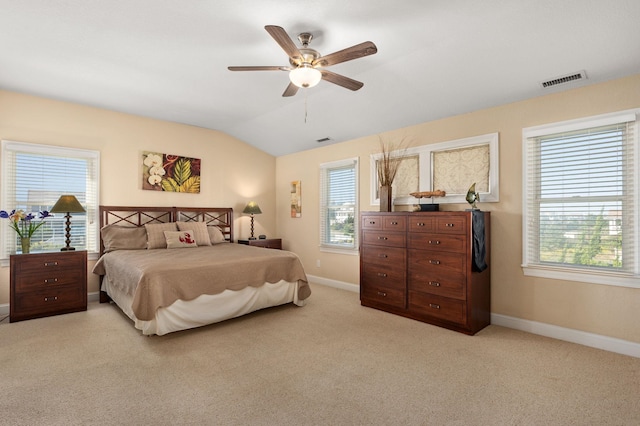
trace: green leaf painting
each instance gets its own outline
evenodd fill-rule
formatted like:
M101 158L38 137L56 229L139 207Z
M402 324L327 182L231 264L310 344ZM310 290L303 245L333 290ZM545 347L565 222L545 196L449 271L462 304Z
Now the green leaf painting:
M143 189L149 190L175 192L196 193L200 193L200 170L201 160L199 159L179 156L175 155L144 151L142 157L143 168L142 185Z

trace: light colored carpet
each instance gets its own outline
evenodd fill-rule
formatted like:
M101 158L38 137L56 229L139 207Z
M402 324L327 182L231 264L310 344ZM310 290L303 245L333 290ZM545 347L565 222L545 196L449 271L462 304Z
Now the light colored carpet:
M164 336L143 337L114 305L91 303L87 312L0 325L0 423L10 425L130 424L267 425L640 425L640 359L620 355L492 325L473 337L359 306L358 294L313 284L313 295L303 309L289 304L211 326Z

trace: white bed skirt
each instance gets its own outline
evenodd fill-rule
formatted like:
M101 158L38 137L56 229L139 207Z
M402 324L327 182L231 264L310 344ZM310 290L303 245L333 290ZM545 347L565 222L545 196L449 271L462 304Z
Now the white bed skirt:
M127 316L132 319L136 328L142 331L143 335L162 335L176 331L199 327L244 315L264 308L276 306L292 302L299 306L304 306L305 301L299 299L298 292L299 286L297 282L293 283L284 280L274 284L266 283L260 287L247 287L239 291L226 290L218 295L202 295L191 301L178 300L168 307L159 309L156 314L155 319L148 321L139 320L135 316L131 308L133 296L119 291L112 285L105 275L102 285L102 290L106 292Z

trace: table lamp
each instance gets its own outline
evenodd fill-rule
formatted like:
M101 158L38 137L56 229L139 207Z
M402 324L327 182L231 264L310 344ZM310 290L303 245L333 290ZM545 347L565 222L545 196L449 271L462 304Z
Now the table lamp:
M76 248L70 247L71 235L70 233L71 229L71 225L70 221L71 217L70 213L77 213L86 211L79 202L74 195L62 195L49 212L56 213L65 213L66 223L65 233L66 239L66 247L61 248L61 251L72 251Z
M250 201L244 209L243 212L245 214L250 214L251 218L251 235L249 239L251 240L255 240L254 233L254 215L256 214L260 214L262 213L259 206L254 201Z

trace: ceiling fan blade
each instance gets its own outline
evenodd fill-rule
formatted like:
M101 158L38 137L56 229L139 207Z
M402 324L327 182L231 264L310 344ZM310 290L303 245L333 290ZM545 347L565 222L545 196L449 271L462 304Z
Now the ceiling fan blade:
M289 67L277 66L230 66L227 68L231 71L270 71L274 70L289 71L290 69Z
M302 58L302 56L296 45L283 28L278 26L270 25L266 25L265 29L274 39L281 47L285 52L294 62L298 63Z
M288 87L285 90L282 96L285 97L289 97L294 96L297 92L299 87L292 83L289 83Z
M320 70L322 75L322 79L326 81L330 82L348 89L354 91L358 90L363 87L363 83L344 76L339 74L334 73L326 70Z
M329 66L359 58L374 54L377 52L377 48L373 42L367 41L357 45L320 57L313 62L313 65L323 67Z

